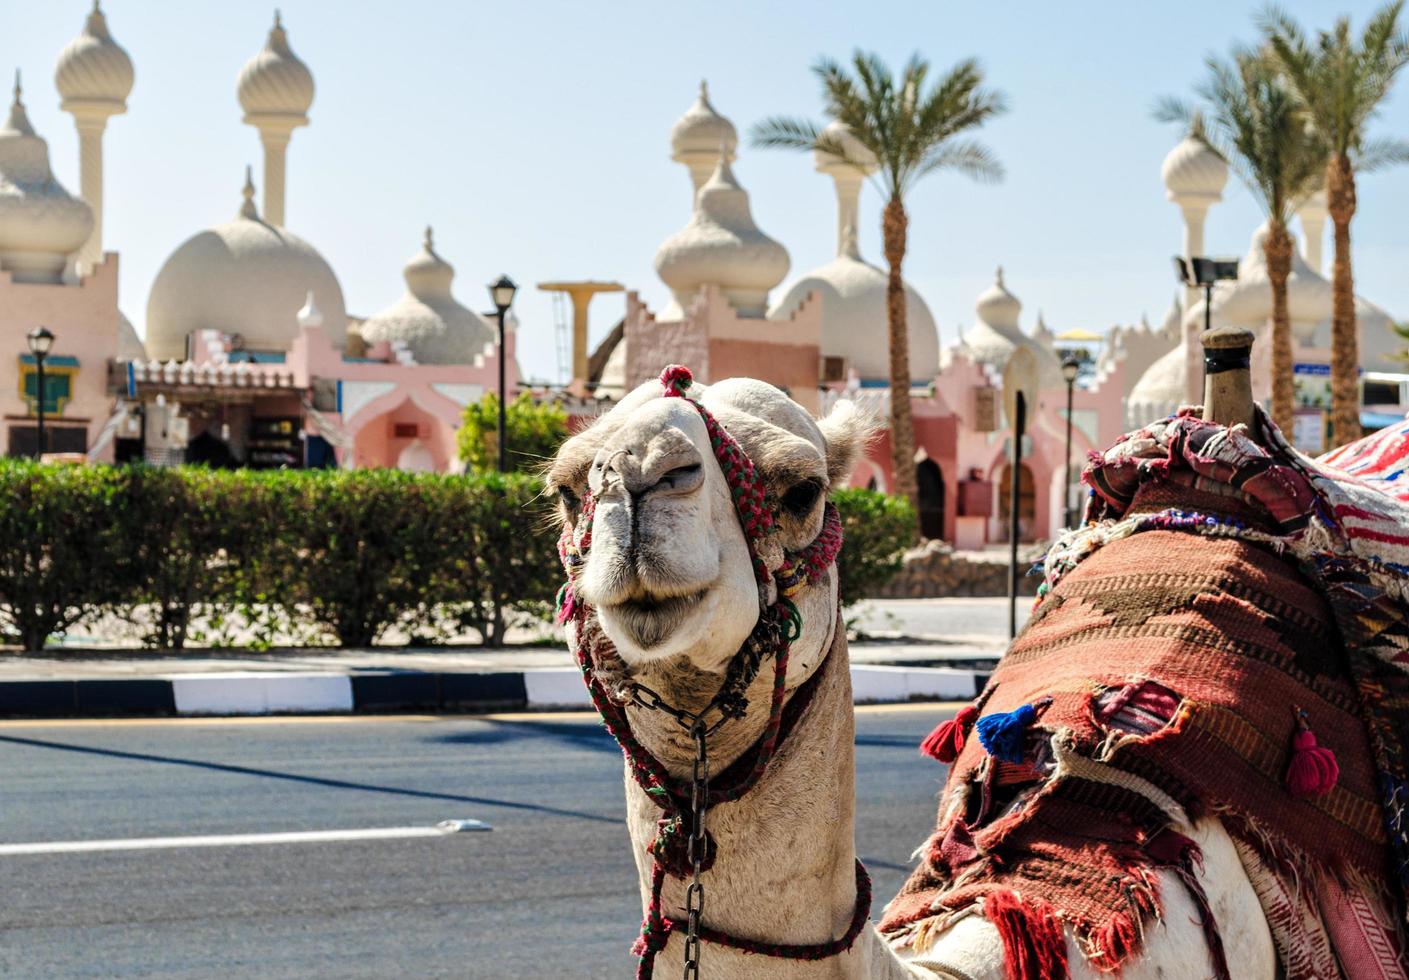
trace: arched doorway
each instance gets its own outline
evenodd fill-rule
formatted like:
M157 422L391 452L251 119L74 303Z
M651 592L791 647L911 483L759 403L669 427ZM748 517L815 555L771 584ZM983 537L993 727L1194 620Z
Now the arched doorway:
M916 476L918 495L919 523L922 537L933 540L942 540L944 535L944 519L945 491L941 469L932 459L926 458L916 465Z
M1036 502L1034 476L1027 462L1021 462L1020 467L1018 504L1019 540L1031 539L1036 515ZM1001 540L1007 540L1010 522L1012 481L1012 463L1004 465L999 485L998 513L999 517L999 535Z

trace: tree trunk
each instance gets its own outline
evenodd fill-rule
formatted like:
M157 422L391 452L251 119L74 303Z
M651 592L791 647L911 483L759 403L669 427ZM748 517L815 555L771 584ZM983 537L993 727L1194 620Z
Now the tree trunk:
M1356 210L1356 191L1353 171L1348 156L1341 154L1333 157L1328 164L1327 179L1328 210L1334 226L1333 301L1331 344L1331 449L1361 437L1360 412L1358 335L1350 249L1350 223Z
M906 299L902 270L907 244L908 219L901 198L896 194L887 202L883 217L883 239L885 258L888 265L887 306L891 396L890 429L892 464L892 491L895 495L907 497L918 514L917 487L915 473L915 449L910 396L911 377L909 360Z
M1292 342L1287 293L1287 283L1291 267L1293 243L1285 225L1279 218L1269 221L1269 231L1264 241L1264 250L1272 292L1271 407L1272 420L1284 434L1291 434L1294 410L1294 387Z

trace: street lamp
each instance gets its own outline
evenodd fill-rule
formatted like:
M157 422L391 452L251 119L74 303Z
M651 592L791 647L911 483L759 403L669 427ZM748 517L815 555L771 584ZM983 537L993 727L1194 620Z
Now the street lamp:
M513 301L517 288L516 284L506 275L502 275L488 286L492 301L497 311L498 333L498 422L497 430L498 440L498 472L507 472L506 441L506 406L505 341L506 315Z
M1080 369L1080 363L1074 355L1069 355L1062 361L1061 370L1067 389L1066 432L1065 437L1066 449L1064 479L1064 527L1071 528L1073 521L1070 492L1071 474L1071 458L1073 397L1074 385Z
M1173 260L1176 268L1176 275L1181 283L1193 287L1202 287L1205 292L1205 333L1212 327L1211 319L1212 291L1216 282L1224 280L1236 280L1238 276L1238 260L1215 259L1204 257L1193 257L1187 258L1175 256Z
M53 333L43 326L38 326L27 335L28 347L36 362L36 387L37 429L38 447L36 453L36 458L42 457L46 444L44 423L45 399L46 394L45 387L44 363L51 349L54 338Z

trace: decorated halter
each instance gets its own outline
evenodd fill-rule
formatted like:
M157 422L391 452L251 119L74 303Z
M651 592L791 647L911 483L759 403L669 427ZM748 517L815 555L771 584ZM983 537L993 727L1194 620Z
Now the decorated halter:
M576 624L573 651L593 701L608 730L622 748L632 777L662 812L650 849L653 859L651 896L634 952L639 958L637 980L651 978L655 959L672 932L685 930L685 921L665 916L660 897L666 873L684 881L693 869L688 844L693 837L703 849L701 868L707 870L715 860L714 842L704 827L695 827L690 781L677 779L634 737L625 711L628 705L666 712L696 725L703 739L732 718L742 717L748 706L746 693L768 655L775 661L769 715L761 737L708 786L707 806L739 800L756 784L810 702L825 669L825 661L787 700L785 684L790 645L802 631L802 619L792 599L806 587L817 583L836 560L843 539L840 518L833 504L825 504L821 533L801 551L785 554L777 569L771 572L763 555L765 540L779 528L763 483L747 453L703 405L686 394L693 380L688 368L673 364L660 375L666 397L679 397L698 410L726 483L748 546L760 597L760 615L752 632L729 663L720 690L704 709L695 714L670 706L658 694L634 681L589 605L577 597L576 580L590 551L596 500L586 491L578 521L564 529L558 549L568 579L558 596L558 622ZM828 943L795 945L760 943L701 926L697 935L712 943L779 958L817 960L840 954L851 947L870 914L870 879L857 861L857 908L845 935ZM705 721L717 711L717 721Z

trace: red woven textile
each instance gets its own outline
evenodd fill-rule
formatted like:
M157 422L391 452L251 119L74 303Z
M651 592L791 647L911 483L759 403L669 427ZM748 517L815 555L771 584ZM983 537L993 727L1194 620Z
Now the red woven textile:
M1107 544L1060 580L994 673L984 714L1006 712L1049 695L1053 700L1031 734L1026 766L994 765L975 739L969 739L951 770L945 797L948 806L918 868L884 915L881 930L899 936L915 924L1005 891L1047 905L1077 934L1092 966L1113 971L1136 952L1143 929L1161 908L1152 870L1171 867L1187 882L1198 851L1169 829L1169 809L1153 801L1162 792L1192 814L1219 807L1240 815L1284 849L1334 872L1353 873L1362 880L1386 880L1387 841L1371 757L1330 608L1292 565L1256 544L1166 531L1149 531ZM1325 795L1297 800L1282 786L1297 727L1294 705L1305 709L1309 726L1340 761L1340 779ZM1091 779L1057 759L1056 733L1064 751L1138 777L1157 791Z

